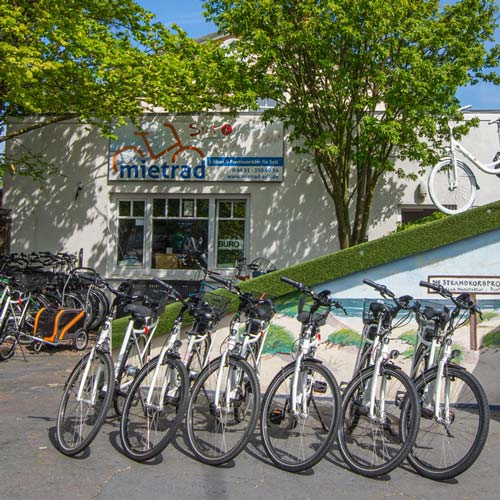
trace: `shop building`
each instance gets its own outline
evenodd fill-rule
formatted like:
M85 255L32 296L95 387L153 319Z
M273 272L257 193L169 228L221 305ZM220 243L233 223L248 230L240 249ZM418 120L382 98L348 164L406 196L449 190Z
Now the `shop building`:
M4 184L4 208L11 211L11 252L50 250L76 252L83 247L84 262L111 279L154 277L172 280L197 279L198 271L182 257L186 249L195 247L207 253L209 266L232 273L236 258L266 257L279 268L338 250L335 210L309 158L295 154L282 124L263 124L260 112L233 115L219 113L192 115L148 114L143 117L141 134L131 125L117 130L117 141L102 137L96 128L69 121L47 126L23 135L17 143L9 146L10 153L27 148L60 172L42 183L18 175L6 177ZM380 185L372 209L368 239L377 238L395 229L398 224L432 212L433 206L427 192L425 175L414 182L387 174ZM500 112L479 112L480 125L461 141L484 162L490 162L499 148L497 125L488 125ZM479 186L476 204L481 205L498 199L499 178L474 170ZM418 172L418 165L397 161L396 167Z

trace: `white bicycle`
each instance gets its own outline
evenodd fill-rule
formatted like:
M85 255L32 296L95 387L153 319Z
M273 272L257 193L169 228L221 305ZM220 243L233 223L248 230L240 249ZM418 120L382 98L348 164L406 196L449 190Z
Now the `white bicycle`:
M428 189L429 195L434 204L441 212L452 215L467 211L474 203L478 186L477 181L469 165L457 157L457 152L467 159L480 170L488 174L495 175L500 175L500 151L495 156L493 162L485 164L480 161L453 136L453 129L450 123L450 143L447 149L447 156L440 159L436 165L431 168L428 179ZM490 121L489 124L497 124L500 140L500 117L495 120ZM460 111L470 108L472 106L464 106Z

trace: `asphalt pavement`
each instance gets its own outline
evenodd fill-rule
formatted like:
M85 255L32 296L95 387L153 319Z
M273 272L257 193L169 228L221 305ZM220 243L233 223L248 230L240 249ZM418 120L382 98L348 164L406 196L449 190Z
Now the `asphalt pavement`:
M193 459L180 429L176 440L155 460L147 464L134 463L120 452L119 421L109 418L87 452L77 458L66 457L56 450L53 444L55 420L64 382L81 355L70 350L56 349L35 354L18 350L13 358L0 364L0 500L96 499L103 500L142 499L183 500L262 500L348 500L363 499L372 500L411 499L497 500L500 496L500 413L493 414L487 443L480 457L471 469L453 480L440 483L419 477L406 462L386 477L369 479L356 475L345 467L336 448L311 470L300 474L286 473L274 467L266 457L257 431L249 446L233 462L221 467L206 466Z

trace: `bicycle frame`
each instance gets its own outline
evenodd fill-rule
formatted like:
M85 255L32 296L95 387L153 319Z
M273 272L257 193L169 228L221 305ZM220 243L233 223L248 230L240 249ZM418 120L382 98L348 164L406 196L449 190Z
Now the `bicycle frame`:
M2 305L2 309L0 315L0 326L5 327L4 323L10 311L12 317L14 321L14 324L17 335L21 334L26 335L25 333L21 331L21 324L23 326L31 297L31 293L24 295L18 291L12 291L10 286L6 285L3 290L0 298L0 302ZM12 296L15 293L19 294L17 298Z
M452 129L450 126L450 134L451 134L449 151L454 167L453 173L454 177L454 184L450 187L456 187L456 176L457 162L456 151L460 152L463 156L470 160L477 168L486 173L496 175L499 173L497 169L500 165L500 160L495 161L490 163L484 164L477 158L458 141L454 138Z
M153 335L160 319L156 318L150 325L140 329L133 329L134 319L130 318L120 349L118 356L114 364L114 376L116 381L120 372L127 347L132 338L139 360L140 367L142 367L144 362L145 353L147 353L152 340ZM99 336L89 355L76 397L77 401L82 401L82 396L92 362L98 350L110 354L112 343L112 323L114 315L109 313L106 318ZM143 333L147 327L149 331L147 340L143 349L141 349L137 341L137 335ZM94 406L97 392L97 383L100 373L98 372L94 382L94 386L92 392L92 398L90 402Z
M295 417L307 418L309 416L308 407L308 400L310 393L307 389L307 377L302 376L301 371L302 360L306 357L313 357L319 342L317 335L311 340L312 327L308 325L304 327L301 333L299 349L294 368L294 375L292 381L291 405L290 412ZM312 383L310 389L312 391Z

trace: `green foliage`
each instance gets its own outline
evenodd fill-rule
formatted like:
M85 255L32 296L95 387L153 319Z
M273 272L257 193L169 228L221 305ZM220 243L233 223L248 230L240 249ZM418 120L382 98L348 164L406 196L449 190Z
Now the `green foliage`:
M348 328L344 328L332 333L328 337L328 342L332 344L339 345L343 346L352 345L356 346L360 344L361 340L361 335L357 332Z
M399 225L395 231L396 232L400 232L419 225L426 224L435 220L440 220L438 219L446 218L448 215L436 210L433 214L419 219L415 221L404 224Z
M460 118L458 101L455 96L457 88L484 78L500 80L492 69L499 64L497 48L486 49L487 44L493 41L498 6L494 0L475 1L461 0L443 5L436 0L421 0L390 2L383 0L304 0L297 2L281 0L205 0L207 15L222 31L238 37L230 50L235 57L248 62L240 75L259 96L275 99L276 107L264 113L265 120L282 120L290 131L290 139L297 140L295 150L310 155L335 206L340 245L344 248L363 241L370 221L370 208L378 185L385 173L394 170L393 156L419 161L424 165L435 163L437 147L448 132L447 120ZM477 120L468 122L460 131L477 124Z
M273 354L282 353L286 354L290 353L295 340L293 333L292 333L283 327L275 324L271 324L266 340L263 350L263 354Z
M152 22L153 16L131 0L3 0L0 4L0 142L16 142L19 136L47 125L70 119L97 125L106 136L128 119L137 124L149 105L159 106L171 112L187 112L213 109L215 104L230 105L229 99L241 104L240 94L230 75L237 74L238 62L225 57L220 47L209 43L201 45L176 28L171 31L161 24ZM20 147L14 152L7 151L5 162L6 170L41 178L47 166L43 159Z
M484 336L482 344L483 347L500 347L500 329L495 329Z

